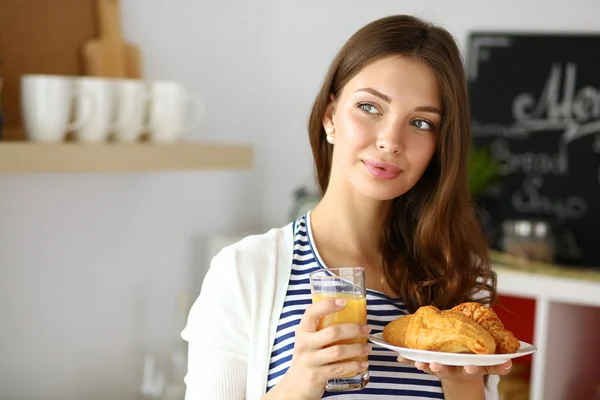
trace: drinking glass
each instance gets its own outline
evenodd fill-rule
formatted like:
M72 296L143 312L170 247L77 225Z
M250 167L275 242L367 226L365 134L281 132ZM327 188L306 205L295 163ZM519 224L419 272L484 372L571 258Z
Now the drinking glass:
M317 329L321 330L331 325L349 323L367 324L366 292L365 287L365 270L360 267L345 267L332 269L321 269L310 273L310 284L313 303L327 299L344 299L346 303L345 307L339 311L320 318ZM366 386L369 381L368 366L364 371L346 376L329 380L326 384L325 390L329 392L339 392L359 390ZM367 343L367 336L339 341L331 345L359 343L363 345ZM367 356L340 361L345 362L352 360L364 362L369 361Z

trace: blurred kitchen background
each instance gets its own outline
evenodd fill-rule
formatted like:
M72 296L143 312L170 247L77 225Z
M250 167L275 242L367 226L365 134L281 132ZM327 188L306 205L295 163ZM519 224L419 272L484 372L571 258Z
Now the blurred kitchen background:
M2 88L0 165L0 400L74 399L182 399L185 347L179 336L190 305L199 292L209 259L220 247L244 235L284 225L314 202L312 158L306 131L309 109L331 60L345 40L362 25L386 15L408 12L443 25L455 35L467 57L475 32L600 34L600 3L596 0L504 0L302 1L100 0L118 6L121 37L140 51L133 77L148 82L169 82L204 103L201 122L187 132L177 132L163 140L136 136L133 143L77 143L77 137L65 137L70 143L45 143L24 128L21 79L23 74L89 75L82 48L99 35L98 4L93 0L0 0L0 84ZM496 261L505 308L498 312L520 339L536 344L540 351L515 367L512 376L503 381L503 399L568 400L596 399L596 385L600 384L600 346L596 338L600 325L600 270L583 262L571 267L553 265L557 258L538 257L547 264L532 264L498 252ZM522 217L504 228L505 237L546 245L546 224ZM588 98L587 109L600 121L600 86L595 47L595 74L585 74ZM483 216L495 249L508 250L498 240L499 219L515 219L515 215L494 214L493 198ZM541 96L551 65L541 67L533 96ZM588 218L585 240L593 247L599 219ZM594 191L585 206L593 217L599 213ZM597 171L599 156L586 147L594 166ZM479 96L477 100L494 109L493 100ZM475 96L487 89L473 85ZM518 72L519 57L512 60ZM562 83L554 88L562 93Z

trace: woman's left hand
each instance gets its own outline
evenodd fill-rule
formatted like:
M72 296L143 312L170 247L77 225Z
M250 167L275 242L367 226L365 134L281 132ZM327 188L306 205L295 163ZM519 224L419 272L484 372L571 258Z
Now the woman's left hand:
M454 381L461 380L471 380L475 378L480 379L485 375L506 375L511 371L512 363L510 360L503 364L492 366L467 366L463 367L455 366L448 366L437 363L431 363L417 362L400 357L398 357L398 361L405 364L409 364L413 365L418 369L427 373L438 377L443 380L450 380Z

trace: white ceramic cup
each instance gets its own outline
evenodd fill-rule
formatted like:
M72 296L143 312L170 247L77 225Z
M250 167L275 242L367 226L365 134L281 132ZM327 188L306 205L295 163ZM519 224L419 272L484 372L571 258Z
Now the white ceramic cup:
M75 130L75 137L78 142L96 143L106 141L114 128L115 87L115 83L113 79L94 77L80 77L75 80L75 87L90 93L92 96L82 96L76 99L74 105L75 116L78 119L85 115L90 115L87 121Z
M81 113L75 121L71 121L72 104L74 99L78 100L84 98L91 99L91 94L83 89L75 86L75 81L73 77L58 75L42 75L26 74L21 77L21 105L23 122L28 140L43 142L58 142L63 141L67 133L77 130L87 122L91 116L91 112Z
M150 102L149 106L148 129L149 137L150 141L159 142L170 142L175 140L181 136L197 128L204 118L206 106L204 100L199 96L189 93L181 83L172 81L155 81L149 83Z
M115 114L115 123L113 128L114 140L121 142L134 142L138 140L143 132L147 129L145 122L146 107L149 95L145 82L134 79L117 79L115 82L116 101Z

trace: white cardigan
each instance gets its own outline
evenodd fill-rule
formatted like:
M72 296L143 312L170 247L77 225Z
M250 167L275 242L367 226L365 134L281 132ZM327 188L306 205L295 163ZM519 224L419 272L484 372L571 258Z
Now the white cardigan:
M205 276L200 294L191 309L187 325L180 336L189 343L188 358L188 372L185 378L187 388L185 400L259 400L266 392L267 380L271 350L290 277L293 249L292 222L282 228L272 229L265 234L249 236L236 243L221 250L213 259L209 270ZM490 376L488 386L494 390L486 393L486 400L497 400L498 376Z

